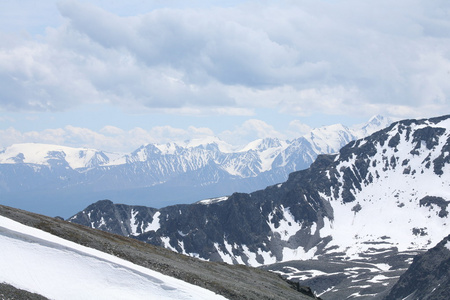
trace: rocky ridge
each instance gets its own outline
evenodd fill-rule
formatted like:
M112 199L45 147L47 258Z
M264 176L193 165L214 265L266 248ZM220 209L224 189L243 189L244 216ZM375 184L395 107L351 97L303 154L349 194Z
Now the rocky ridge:
M191 205L176 205L158 209L145 207L114 204L110 201L99 201L69 219L73 222L135 238L150 243L164 246L175 251L204 259L257 266L299 258L308 259L327 253L342 253L342 257L353 257L373 249L396 247L400 251L423 249L442 238L442 229L448 221L447 203L450 181L448 177L450 118L447 116L428 120L407 120L399 122L366 138L351 142L340 150L338 155L320 155L309 169L292 173L287 181L249 194L235 193L230 196L200 201ZM396 231L389 230L394 226Z
M400 278L385 298L385 300L404 299L410 300L415 299L432 300L442 300L450 298L450 234L443 240L423 254L415 257L413 262L406 272L400 276Z

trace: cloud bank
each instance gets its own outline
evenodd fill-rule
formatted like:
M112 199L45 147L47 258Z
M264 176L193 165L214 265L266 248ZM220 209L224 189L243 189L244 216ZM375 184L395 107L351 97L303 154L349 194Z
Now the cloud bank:
M0 45L0 111L66 111L81 104L98 103L118 106L128 113L148 111L181 114L211 115L231 114L251 116L258 108L273 109L280 113L303 116L319 112L326 114L356 114L368 116L378 113L399 117L410 117L416 114L438 115L449 110L450 80L450 3L446 1L399 0L394 2L385 0L365 2L353 0L327 1L302 0L271 3L246 2L225 7L171 8L160 8L132 16L120 16L93 5L72 1L61 2L57 7L64 20L61 26L47 28L41 36L27 39L7 36ZM98 133L91 138L108 138L107 133Z
M205 127L198 127L190 126L186 128L178 128L170 126L156 126L149 129L145 129L138 127L126 130L113 126L106 126L97 131L92 129L72 126L66 126L63 128L51 129L47 129L39 131L21 131L11 127L0 131L0 150L13 144L24 143L41 143L90 148L114 152L130 152L147 143L163 144L172 142L181 143L188 140L208 138L212 136L216 136L233 146L239 148L244 146L249 141L259 138L277 137L280 138L297 138L310 129L307 125L301 124L295 121L289 128L289 135L284 134L276 130L270 125L261 120L251 119L239 125L237 125L231 130L226 130L222 132L214 132L210 129ZM299 130L299 127L305 131Z

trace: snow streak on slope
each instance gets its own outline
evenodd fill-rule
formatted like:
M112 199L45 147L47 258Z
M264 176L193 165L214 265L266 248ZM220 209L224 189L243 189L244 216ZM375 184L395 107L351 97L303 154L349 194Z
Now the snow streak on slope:
M30 291L54 299L226 299L210 291L134 264L105 253L73 243L50 234L21 224L4 217L0 216L0 242L1 246L0 265L0 282L5 282L18 288Z

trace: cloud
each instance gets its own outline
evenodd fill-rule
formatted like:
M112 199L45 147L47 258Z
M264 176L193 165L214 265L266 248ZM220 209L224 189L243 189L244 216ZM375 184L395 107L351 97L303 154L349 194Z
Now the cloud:
M139 127L133 128L127 131L114 126L106 126L97 131L85 128L68 125L63 128L51 129L47 129L40 131L29 131L23 132L12 127L4 130L0 130L0 148L19 143L44 143L62 145L73 147L83 147L116 152L130 152L145 144L152 143L164 144L170 142L176 142L181 143L186 140L209 137L214 136L214 132L210 128L189 126L185 129L168 126L157 126L147 130Z
M75 1L66 1L59 4L58 8L65 21L60 27L49 27L41 38L16 40L12 44L2 43L0 49L0 109L7 111L56 111L67 110L82 103L106 103L119 106L125 111L212 114L241 114L252 115L254 110L261 107L274 109L282 113L302 116L316 113L372 115L378 113L404 114L408 111L425 111L429 114L449 110L450 48L450 3L443 1L400 0L393 3L389 1L363 2L354 0L324 1L303 0L261 4L252 2L224 7L201 6L194 9L184 8L163 8L132 16L120 16L100 7Z
M47 129L39 131L27 131L23 132L12 127L4 130L0 130L0 148L6 147L18 143L44 143L62 145L72 147L82 147L117 152L130 152L141 146L149 143L162 144L173 142L181 144L185 141L190 140L206 138L216 136L228 143L234 146L242 146L253 140L262 138L275 137L285 139L286 135L278 131L272 126L263 121L255 119L250 119L237 126L232 130L227 130L220 132L215 132L211 129L206 127L201 127L189 126L185 128L179 128L171 126L157 126L147 129L137 127L127 130L108 125L97 131L87 128L68 125L63 128ZM308 127L297 122L290 123L290 133L296 137L300 136L299 132L292 132L296 129L302 128L303 130Z
M289 123L289 131L288 129L289 134L289 138L294 139L304 135L310 132L313 128L312 129L309 125L302 123L298 120L294 120Z
M221 139L235 146L243 146L249 142L257 139L270 138L278 138L285 139L286 135L278 131L271 125L261 120L255 119L251 119L246 121L232 130L226 130L222 132L218 135Z

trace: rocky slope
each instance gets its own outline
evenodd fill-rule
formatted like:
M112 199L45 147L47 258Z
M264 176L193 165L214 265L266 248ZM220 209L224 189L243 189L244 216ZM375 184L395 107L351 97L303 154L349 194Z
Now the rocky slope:
M292 173L287 181L250 194L236 193L231 196L201 201L191 205L177 205L157 209L145 207L114 204L110 201L99 201L72 217L70 221L127 236L131 236L150 243L161 245L179 252L209 260L242 263L255 266L300 258L305 259L328 253L340 253L344 257L356 257L375 249L387 249L395 246L399 251L425 249L442 238L442 229L448 221L449 178L450 118L446 116L427 120L407 120L399 122L366 138L351 142L340 150L338 155L320 155L309 169Z
M441 300L450 299L450 234L442 241L422 255L415 257L413 262L409 268L400 278L386 297L385 300L403 299L410 300L414 299L429 300Z
M258 266L301 260L328 258L333 261L359 261L373 258L372 267L381 271L393 271L390 277L385 273L368 272L367 280L376 280L383 286L393 283L410 261L411 256L426 249L443 238L448 222L448 205L450 198L450 115L431 119L400 121L365 138L350 142L335 155L320 155L308 169L290 174L287 181L250 194L235 193L230 196L200 201L191 205L176 205L159 209L137 206L114 204L110 201L99 201L72 217L69 221L127 236L149 243L163 246L174 251L207 260ZM273 268L293 279L300 279L304 274ZM390 264L382 261L383 256L396 255L404 259ZM317 290L325 300L337 290ZM383 277L389 277L389 282L383 281Z
M139 265L211 290L230 299L313 299L313 297L303 294L297 290L307 291L307 289L281 279L281 277L273 273L243 266L232 266L225 264L207 262L179 254L132 239L112 234L56 219L0 205L0 215L19 222L28 226L34 227L79 244L105 252L127 260ZM25 292L16 290L7 284L0 285L0 293L16 299L21 296L26 297L30 295Z
M3 300L46 300L47 298L35 293L33 293L23 290L18 289L11 285L4 283L0 283L0 298Z

